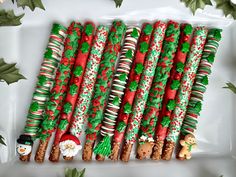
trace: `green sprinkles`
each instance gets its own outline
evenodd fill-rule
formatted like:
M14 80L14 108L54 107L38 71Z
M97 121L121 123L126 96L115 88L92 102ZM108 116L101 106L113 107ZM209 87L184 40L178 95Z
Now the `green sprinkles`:
M125 81L127 76L127 75L128 74L124 73L120 75L119 78L121 81Z
M132 50L130 48L126 53L125 55L127 59L128 57L130 60L133 56Z
M78 86L76 84L72 84L70 87L69 93L73 96L77 94L78 90Z
M166 116L164 116L162 121L161 124L163 127L168 127L170 123L171 122L170 117Z
M94 27L92 26L94 25L89 24L87 26L86 24L85 32L88 36L92 35Z
M201 82L203 85L208 85L208 76L203 76Z
M73 74L77 77L81 76L83 71L83 67L81 66L77 66L74 71Z
M69 114L72 110L72 106L68 101L64 106L64 113Z
M193 29L193 27L189 24L187 24L184 29L184 33L187 35L190 35L192 33Z
M176 65L176 70L178 73L182 73L184 70L185 65L181 62L178 62Z
M124 113L129 114L132 112L131 107L131 105L127 102L124 106Z
M178 89L180 85L180 81L178 80L173 80L170 87L171 87L172 90L177 90Z
M129 86L130 91L132 91L133 92L137 90L138 84L136 81L132 81Z
M38 102L33 102L30 106L30 111L33 112L37 111L39 109L39 105Z
M38 82L40 86L46 85L45 84L47 81L47 77L43 75L40 75L38 78Z
M153 26L149 24L148 23L144 29L144 33L147 35L150 35L152 33L153 27Z
M137 38L138 38L139 34L137 29L135 28L134 28L131 34L132 37Z
M176 106L175 100L169 100L166 106L169 111L173 111Z
M144 67L143 64L139 63L137 63L135 67L135 71L137 74L141 74L143 70Z
M140 52L142 53L146 53L148 50L148 43L147 42L144 42L140 43Z
M215 55L212 53L208 55L210 56L207 57L207 61L212 64L214 61Z
M88 43L87 42L84 42L84 44L83 42L80 50L83 52L81 53L87 53L89 51L89 47L90 47Z
M182 44L182 49L180 50L184 53L185 53L189 52L190 46L191 45L187 42L185 42Z
M114 104L116 106L120 105L119 104L119 97L117 96L113 99L112 104Z

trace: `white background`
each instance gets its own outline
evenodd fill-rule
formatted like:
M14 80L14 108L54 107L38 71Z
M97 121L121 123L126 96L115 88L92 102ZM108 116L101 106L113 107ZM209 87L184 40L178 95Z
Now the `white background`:
M20 80L17 84L13 84L9 86L5 83L0 83L0 134L6 136L8 147L0 147L0 160L5 163L0 165L0 177L7 177L17 176L22 177L58 177L63 176L63 171L65 167L73 167L82 168L87 167L86 177L141 177L145 176L172 177L176 176L183 177L217 177L222 174L226 177L232 177L236 176L236 137L235 120L236 96L229 91L222 88L228 80L236 83L236 24L231 20L224 18L221 11L208 6L204 11L198 10L194 18L191 14L190 10L177 0L125 0L120 9L116 9L112 0L43 0L46 11L37 9L33 12L26 8L24 17L22 21L23 25L16 27L0 27L0 58L3 57L9 62L16 62L22 73L28 80ZM31 101L31 98L44 51L46 47L51 24L57 22L68 25L71 20L77 20L83 22L87 19L102 23L110 23L113 18L120 18L129 24L139 24L146 20L154 21L156 19L172 19L182 22L189 22L193 24L204 24L208 26L218 26L224 28L223 36L213 69L213 73L210 77L208 89L206 93L197 133L198 149L193 154L193 159L185 162L181 162L174 159L169 162L161 161L160 162L131 160L128 164L116 163L109 161L102 163L93 162L84 164L81 160L70 163L61 162L56 165L46 161L42 166L32 162L28 164L22 164L17 160L15 152L15 141L23 129L28 107ZM12 6L10 0L2 5L8 9ZM18 14L22 12L22 9L18 9L14 6Z

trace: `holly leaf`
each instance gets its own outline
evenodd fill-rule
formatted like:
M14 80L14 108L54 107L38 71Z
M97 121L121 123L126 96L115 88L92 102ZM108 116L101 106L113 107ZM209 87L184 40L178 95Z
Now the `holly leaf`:
M66 168L65 173L65 177L84 177L85 171L85 167L83 170L79 171L75 168L74 169Z
M21 18L25 15L23 14L22 14L18 16L15 15L13 10L9 10L7 11L3 9L1 10L0 11L0 26L16 26L21 25L21 20L20 22Z
M235 95L236 93L236 87L233 83L230 82L226 83L226 86L222 88L224 88L231 90Z
M37 7L44 10L45 10L45 9L42 2L40 1L42 0L17 0L16 3L17 1L17 6L20 7L24 8L23 9L27 6L32 10L30 11L34 11L36 7L37 9Z
M206 5L212 5L212 4L210 0L181 0L181 2L184 2L186 7L190 8L190 10L191 10L194 15L196 11L198 9L204 9Z
M7 82L8 85L12 83L16 82L21 79L27 79L24 76L19 73L19 69L15 67L16 63L11 64L7 64L2 57L0 60L0 81L2 81L2 80L6 82Z
M115 4L116 4L116 8L121 6L121 5L123 1L124 0L114 0Z
M225 15L226 16L230 14L232 15L235 20L236 18L236 5L231 2L231 0L215 0L216 2L216 8L223 10L223 11Z
M4 138L1 134L0 136L0 144L7 146L6 145L4 141Z

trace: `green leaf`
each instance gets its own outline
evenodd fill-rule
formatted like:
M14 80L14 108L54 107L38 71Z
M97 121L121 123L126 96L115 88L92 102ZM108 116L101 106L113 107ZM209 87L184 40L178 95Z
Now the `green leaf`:
M216 8L221 9L222 9L225 15L226 16L230 14L232 15L235 20L236 18L236 5L234 4L229 0L215 0L216 4Z
M196 10L200 8L200 9L204 9L206 5L212 5L212 4L210 0L181 0L181 2L184 2L186 7L190 8L190 10L191 10L194 15L196 11Z
M0 136L0 144L7 146L6 145L4 141L4 138L1 134Z
M15 67L16 63L10 64L5 63L4 59L1 58L0 61L0 81L4 80L8 84L10 84L16 82L21 79L27 79L24 76L19 73L19 69Z
M44 10L45 10L45 9L42 2L40 1L42 0L17 0L16 3L17 1L17 6L20 7L24 8L23 9L27 6L32 10L30 11L34 11L36 7L37 9L37 7Z
M9 10L7 11L3 9L1 10L0 11L0 26L16 26L21 25L20 19L21 21L21 18L25 15L23 14L22 14L18 16L15 15L13 10Z
M233 83L229 82L225 84L228 86L222 87L230 90L235 94L236 94L236 87Z
M84 177L85 171L85 167L83 170L79 171L75 168L74 169L66 168L65 171L65 177Z
M116 8L121 6L123 1L124 0L114 0L115 4L116 4Z

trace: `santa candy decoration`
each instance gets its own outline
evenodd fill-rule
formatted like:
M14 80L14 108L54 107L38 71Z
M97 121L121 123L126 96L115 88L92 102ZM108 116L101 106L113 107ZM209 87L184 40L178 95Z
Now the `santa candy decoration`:
M63 135L60 141L59 147L60 147L61 154L66 158L70 158L75 156L79 151L80 150L82 149L81 143L80 143L79 139L74 136L70 134L66 134L64 135Z
M32 136L26 135L20 135L19 139L17 139L17 144L16 149L17 153L21 156L25 156L30 154L32 150L33 141L31 137Z

